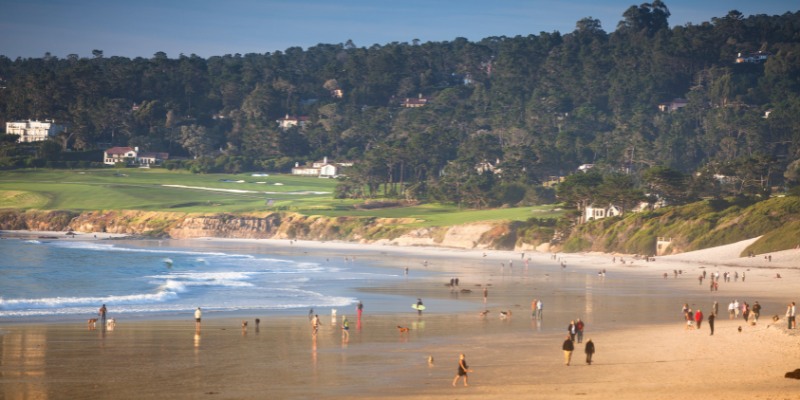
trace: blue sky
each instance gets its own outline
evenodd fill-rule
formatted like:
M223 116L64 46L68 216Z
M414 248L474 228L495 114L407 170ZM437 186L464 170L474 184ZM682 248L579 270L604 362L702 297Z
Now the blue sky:
M320 43L339 44L351 39L359 47L395 42L430 41L449 41L461 36L473 41L492 36L514 36L556 31L567 33L574 30L575 22L585 17L598 18L607 32L613 31L627 8L645 2L626 0L583 0L561 1L527 0L404 0L187 0L183 1L165 0L3 0L0 9L0 54L13 59L19 57L42 57L46 51L60 58L72 53L89 58L93 49L103 50L105 56L150 57L161 50L171 58L193 54L206 58L215 55L271 52L297 46L305 49ZM670 25L698 24L736 9L746 16L757 14L777 15L800 9L796 0L663 0L672 13Z

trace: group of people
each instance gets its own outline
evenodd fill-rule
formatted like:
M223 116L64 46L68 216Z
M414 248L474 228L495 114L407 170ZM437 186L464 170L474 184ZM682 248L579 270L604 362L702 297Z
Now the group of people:
M538 320L542 320L543 308L543 304L541 300L542 299L534 299L531 303L531 305L532 317Z
M743 302L740 304L738 300L734 300L728 304L729 319L733 319L738 317L741 314L743 318L746 323L750 321L751 317L757 322L761 312L761 306L757 300L752 306L748 302Z
M579 317L577 320L572 320L568 326L567 329L570 338L573 342L577 341L577 343L582 343L583 339L584 324Z
M571 336L572 335L567 335L562 345L562 349L564 353L564 361L566 366L570 366L572 355L575 348L574 341ZM584 352L586 355L586 364L591 366L593 354L595 353L595 347L593 341L590 339L585 343Z
M714 302L711 313L706 318L701 309L694 311L685 303L682 310L686 324L685 326L685 330L701 329L704 319L707 323L710 331L710 335L714 335L714 328L716 316L718 312L718 303Z

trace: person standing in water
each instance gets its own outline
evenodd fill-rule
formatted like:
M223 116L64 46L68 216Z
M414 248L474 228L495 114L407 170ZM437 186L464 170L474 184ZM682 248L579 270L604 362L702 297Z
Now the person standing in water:
M422 308L423 304L421 298L418 298L418 300L416 304L418 313L418 315L422 316Z
M341 327L342 329L342 339L344 343L350 342L349 341L349 322L346 316L343 316L343 319Z
M200 330L201 324L202 312L200 307L197 307L197 308L194 313L196 331L199 332Z
M360 320L362 316L363 310L363 304L360 300L357 306L357 319Z
M465 356L462 352L459 357L457 373L452 383L453 386L456 386L458 379L463 376L464 380L464 386L468 386L468 372L473 372L468 367L467 363L465 359Z
M101 327L103 330L107 327L106 326L107 309L105 304L103 304L100 308L98 312L99 315L101 320Z

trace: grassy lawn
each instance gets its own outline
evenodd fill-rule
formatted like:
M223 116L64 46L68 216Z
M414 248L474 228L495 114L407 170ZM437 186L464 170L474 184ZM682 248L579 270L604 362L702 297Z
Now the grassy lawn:
M550 211L551 206L474 210L460 209L456 206L429 204L417 206L367 210L356 210L353 205L362 201L333 199L332 195L336 185L336 180L283 175L255 176L249 173L235 175L221 174L193 174L183 171L169 171L161 169L91 169L87 170L20 170L0 172L0 208L86 211L91 210L134 210L212 213L219 212L243 213L282 210L308 215L337 216L367 216L391 218L414 218L420 220L419 226L440 226L490 220L525 220L531 217L546 218L559 216L560 212Z

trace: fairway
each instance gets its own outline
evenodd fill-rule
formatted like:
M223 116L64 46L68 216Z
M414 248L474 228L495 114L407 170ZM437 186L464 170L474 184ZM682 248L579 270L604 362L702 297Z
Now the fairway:
M335 217L350 217L354 216L417 219L417 226L447 226L473 222L502 220L521 221L534 217L551 218L561 216L561 211L552 211L552 206L508 208L477 210L461 209L454 205L426 204L417 206L362 210L352 207L365 200L333 199L337 180L281 174L193 174L183 171L169 171L161 169L91 169L87 170L20 170L0 172L0 209L89 211L96 210L131 210L199 213L252 213L276 211L285 211L308 215Z

